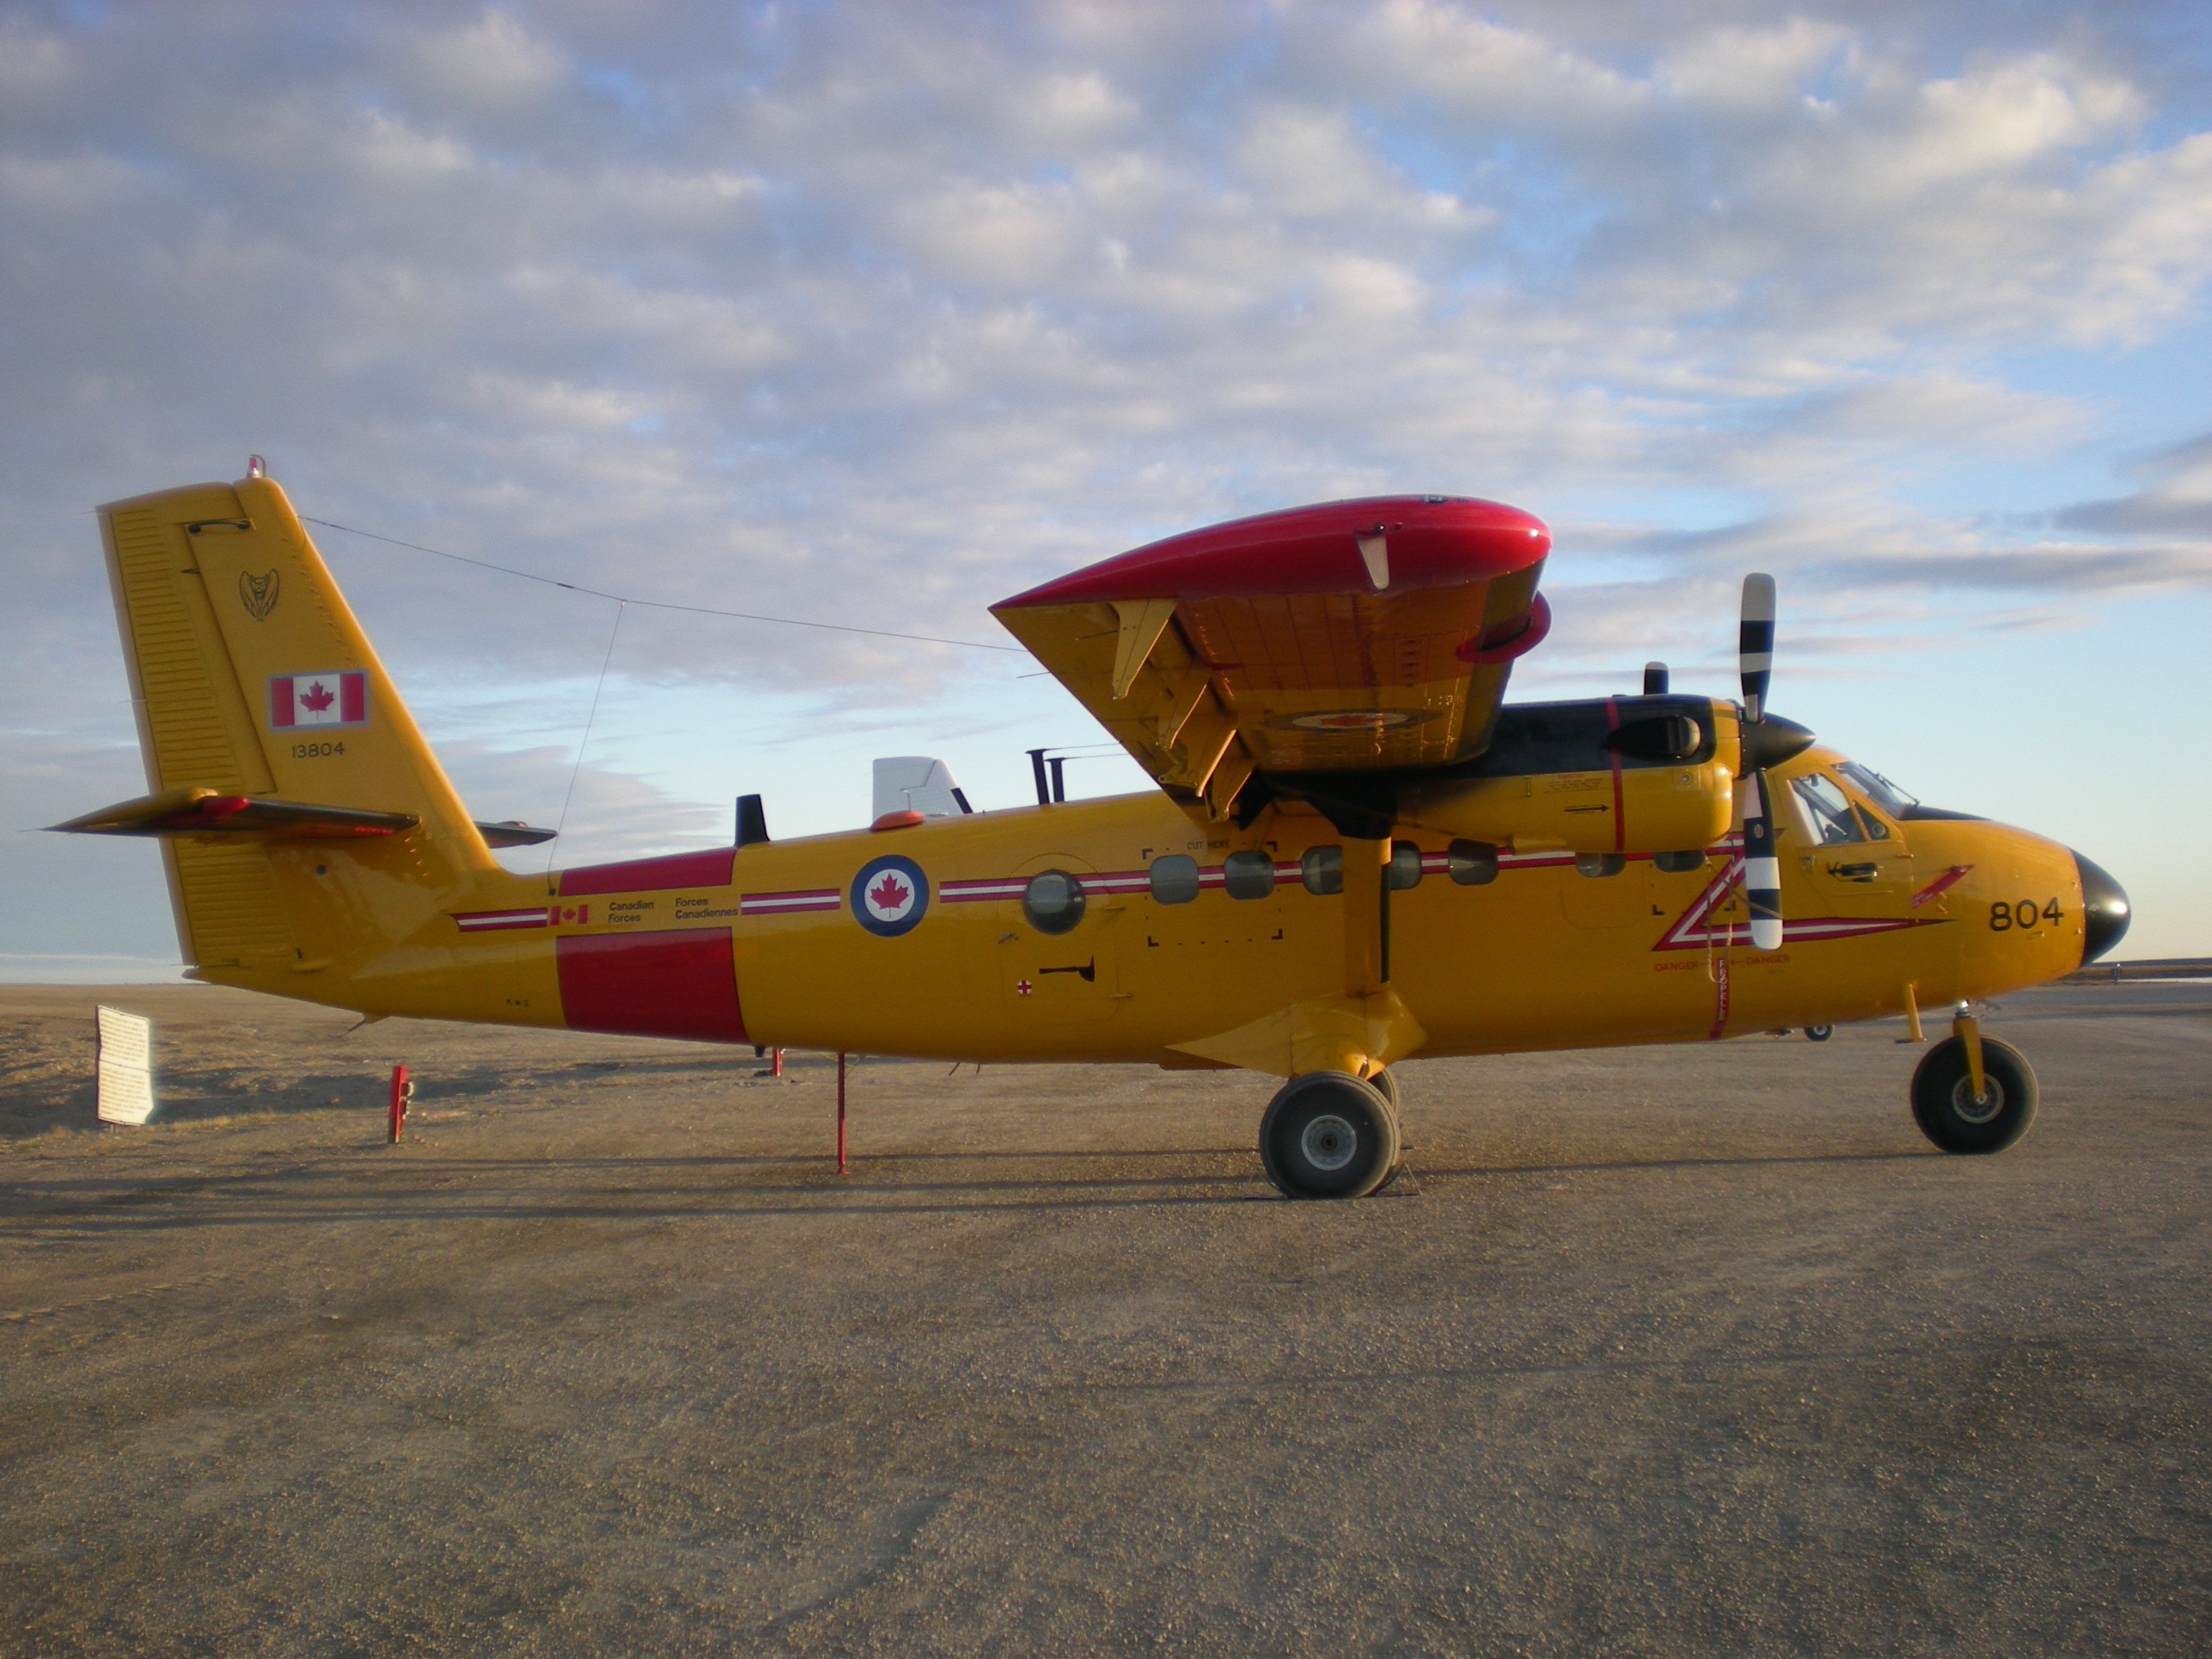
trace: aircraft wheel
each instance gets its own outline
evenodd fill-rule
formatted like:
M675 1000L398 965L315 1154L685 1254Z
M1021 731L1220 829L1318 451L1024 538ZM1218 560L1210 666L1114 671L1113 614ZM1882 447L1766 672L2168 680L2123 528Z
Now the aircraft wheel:
M1393 1073L1385 1068L1365 1080L1382 1095L1394 1116L1400 1112L1402 1103L1398 1081Z
M1911 1099L1916 1121L1931 1142L1945 1152L1956 1154L1992 1154L2008 1148L2026 1135L2035 1116L2039 1097L2038 1080L2023 1056L2008 1045L1984 1036L1981 1045L1987 1094L1978 1102L1974 1097L1965 1045L1954 1036L1936 1043L1923 1058L1911 1079Z
M1353 1198L1373 1193L1391 1175L1398 1162L1399 1139L1397 1119L1382 1090L1344 1073L1318 1072L1291 1079L1274 1097L1263 1117L1259 1139L1260 1155L1269 1178L1285 1196L1295 1199Z
M1808 1040L1817 1042L1826 1042L1831 1038L1833 1030L1832 1025L1820 1024L1803 1028L1803 1035Z

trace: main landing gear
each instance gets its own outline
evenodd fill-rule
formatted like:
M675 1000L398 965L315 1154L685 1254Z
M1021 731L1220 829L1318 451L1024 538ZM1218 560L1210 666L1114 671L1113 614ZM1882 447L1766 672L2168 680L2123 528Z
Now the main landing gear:
M1267 1176L1285 1196L1295 1199L1355 1198L1370 1194L1384 1184L1396 1169L1400 1150L1396 1083L1385 1071L1369 1082L1340 1072L1316 1072L1291 1079L1273 1097L1261 1121L1258 1147Z

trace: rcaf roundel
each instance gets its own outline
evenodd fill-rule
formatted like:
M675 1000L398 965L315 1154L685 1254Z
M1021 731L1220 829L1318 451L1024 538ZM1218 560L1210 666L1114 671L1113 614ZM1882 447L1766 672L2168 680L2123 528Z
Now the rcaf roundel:
M1329 732L1360 732L1375 733L1425 723L1434 718L1433 711L1358 709L1347 709L1278 716L1266 722L1271 729Z
M270 726L276 730L365 726L368 722L366 676L364 671L324 671L270 677L269 684Z
M917 925L925 915L930 896L927 876L914 860L900 855L884 855L869 861L854 878L850 889L851 912L863 927L878 936L890 938L902 935Z

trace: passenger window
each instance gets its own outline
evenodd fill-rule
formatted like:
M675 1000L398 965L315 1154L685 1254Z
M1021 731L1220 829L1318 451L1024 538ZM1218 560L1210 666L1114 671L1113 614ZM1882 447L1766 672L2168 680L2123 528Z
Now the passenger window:
M1837 784L1824 775L1814 774L1793 781L1793 787L1806 811L1820 845L1831 845L1856 842L1866 839L1849 800Z
M1495 880L1498 872L1498 850L1494 845L1467 840L1455 840L1449 843L1447 854L1447 872L1453 884L1462 885L1486 884Z
M1308 892L1319 896L1340 895L1343 889L1343 849L1340 845L1312 847L1304 854L1301 860L1303 882Z
M1418 885L1423 876L1422 853L1419 845L1409 842L1393 842L1388 871L1388 884L1392 890L1402 890Z
M1023 896L1024 917L1038 932L1049 935L1064 934L1073 930L1082 920L1087 899L1079 879L1068 872L1054 870L1042 872L1030 880Z
M1578 873L1587 878L1604 878L1618 875L1625 870L1626 861L1626 855L1619 853L1577 854L1574 860L1574 866Z
M1200 870L1196 860L1187 854L1170 854L1155 859L1149 867L1151 896L1155 902L1165 905L1181 904L1194 902L1200 890Z
M1269 853L1255 850L1231 853L1224 859L1224 886L1231 897L1239 899L1258 899L1271 896L1275 886L1274 862Z

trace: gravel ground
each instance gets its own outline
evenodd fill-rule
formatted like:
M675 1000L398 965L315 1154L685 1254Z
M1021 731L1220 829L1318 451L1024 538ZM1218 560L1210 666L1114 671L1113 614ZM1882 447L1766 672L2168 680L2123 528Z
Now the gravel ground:
M2212 1484L2206 1479L2209 983L2063 988L2013 998L1990 1020L2041 1072L2042 1121L2003 1158L1946 1158L1920 1139L1902 1099L1914 1055L1893 1025L1675 1048L1411 1064L1403 1069L1410 1175L1378 1199L1333 1206L1275 1200L1251 1148L1267 1080L1234 1073L855 1064L850 1176L834 1174L832 1070L814 1054L767 1079L747 1051L391 1021L349 1033L349 1017L203 988L0 988L0 1652L30 1654L1266 1654L2197 1653L2212 1647ZM100 1000L158 1020L165 1118L145 1130L92 1127L90 1006ZM422 1078L410 1139L382 1145L383 1072L401 1059Z

